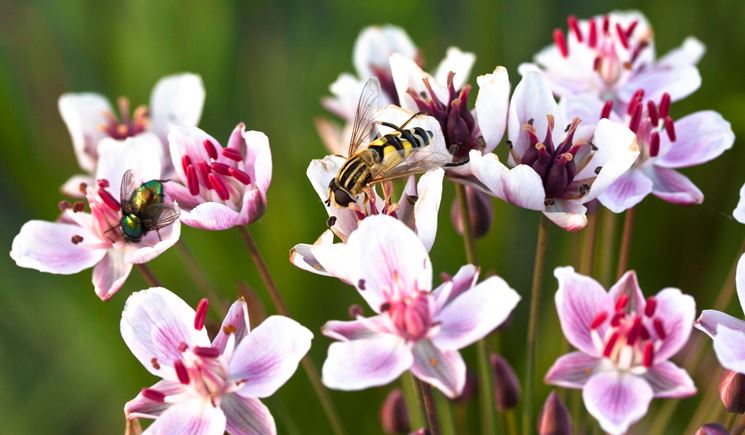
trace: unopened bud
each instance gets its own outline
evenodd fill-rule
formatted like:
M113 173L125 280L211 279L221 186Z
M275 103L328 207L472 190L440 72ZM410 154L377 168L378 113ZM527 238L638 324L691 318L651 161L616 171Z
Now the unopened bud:
M253 289L246 282L238 282L237 286L238 286L239 293L245 300L247 307L250 321L253 326L260 324L267 317L265 308L262 301Z
M538 435L568 435L572 434L572 421L568 410L555 391L551 391L540 413L538 423Z
M483 237L489 231L493 218L493 208L490 196L466 185L465 190L472 233L476 237ZM456 199L453 203L451 210L451 219L456 230L459 234L463 234L464 229L459 205Z
M417 430L410 433L409 435L431 435L431 432L427 429L425 428L421 428Z
M390 391L383 403L380 413L383 431L388 434L405 434L409 432L410 428L410 422L407 407L402 392L397 388Z
M475 372L469 367L467 367L466 374L466 379L464 387L462 393L458 397L454 399L455 402L464 403L471 401L476 395L478 390L478 380Z
M490 355L490 361L492 368L495 391L495 405L497 410L502 411L508 410L513 408L519 403L521 392L520 384L514 371L508 362L499 354L494 353Z
M724 406L729 412L742 414L745 410L745 375L735 372L727 370L724 370L721 377L719 389L721 399Z
M699 428L695 433L695 435L729 435L729 433L725 427L717 423L707 423Z

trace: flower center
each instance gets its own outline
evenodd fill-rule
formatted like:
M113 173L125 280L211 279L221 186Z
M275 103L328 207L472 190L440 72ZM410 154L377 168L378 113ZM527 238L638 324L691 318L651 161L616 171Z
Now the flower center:
M222 148L207 138L202 144L207 156L206 160L200 153L193 152L182 156L182 164L189 191L192 195L205 197L209 200L214 200L216 196L221 201L227 201L232 198L236 203L242 196L242 186L251 184L251 178L246 172L238 168L238 162L244 162L244 157L240 151L234 148Z
M605 359L609 361L618 369L642 372L653 365L655 352L659 350L667 336L667 330L661 317L656 317L657 300L653 297L647 299L644 312L636 313L629 310L629 298L627 294L622 294L616 301L614 312L602 311L597 314L590 325L593 342Z
M100 130L107 134L109 137L120 140L135 136L145 131L149 123L148 112L147 106L143 105L137 106L130 117L130 109L129 100L125 97L120 97L118 100L119 118L112 112L104 112L104 116L108 122L99 126Z
M429 304L429 300L425 292L418 291L413 294L388 303L383 308L387 312L400 335L410 341L416 341L426 336L431 326L431 317Z

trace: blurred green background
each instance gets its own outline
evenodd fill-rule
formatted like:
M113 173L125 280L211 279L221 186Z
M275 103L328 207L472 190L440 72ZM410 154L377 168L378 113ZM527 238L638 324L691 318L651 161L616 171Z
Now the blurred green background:
M111 97L129 96L133 104L146 103L155 80L173 72L192 71L203 76L208 95L200 127L224 140L238 120L269 135L274 155L274 176L267 213L252 229L295 318L316 333L311 355L320 367L330 340L320 335L319 327L328 319L346 319L349 304L362 302L355 292L335 280L305 273L288 263L288 251L297 242L312 242L323 229L326 213L304 175L309 161L326 153L313 127L313 117L325 114L318 102L341 71L352 71L352 46L361 27L388 22L403 26L421 49L428 67L435 67L450 44L478 54L472 77L492 71L496 64L508 66L513 87L519 79L515 68L551 40L551 33L571 12L581 17L618 8L640 8L654 25L659 55L680 44L687 35L696 35L708 48L700 66L704 86L672 109L676 117L701 109L719 110L733 125L737 137L745 137L745 3L734 1L620 2L540 1L476 2L379 0L355 4L341 0L295 1L145 1L107 2L98 0L22 1L0 0L0 244L6 253L21 225L29 219L55 219L59 185L78 170L67 131L57 112L57 96L68 91L95 91ZM135 270L123 289L107 304L94 295L88 270L76 276L55 276L18 268L8 256L0 265L0 432L11 434L60 433L93 434L121 432L124 427L123 404L154 380L128 351L119 334L119 317L128 293L147 286ZM740 144L710 164L685 171L707 195L704 205L683 209L650 197L638 208L631 261L647 294L674 285L696 296L700 308L711 306L735 258L745 232L731 217L739 188L745 180L745 151ZM483 270L498 273L527 298L518 307L512 326L500 333L502 353L520 372L538 214L495 202L495 220L490 233L477 244ZM273 311L237 231L203 232L184 227L182 236L222 295L234 298L238 280L249 282ZM300 372L269 402L281 433L323 434L331 433L304 374ZM560 334L552 300L555 283L551 271L555 266L570 264L580 237L551 228L537 368L540 378L560 352ZM377 410L388 387L359 392L331 392L350 434L381 433ZM453 272L465 262L461 241L449 221L453 189L447 184L440 213L440 231L432 253L435 270ZM193 305L201 296L172 249L150 264L165 285ZM668 432L677 434L697 399L685 400ZM696 378L698 382L717 382L711 370ZM549 390L540 382L537 398L542 402ZM473 362L474 349L465 350L466 356Z

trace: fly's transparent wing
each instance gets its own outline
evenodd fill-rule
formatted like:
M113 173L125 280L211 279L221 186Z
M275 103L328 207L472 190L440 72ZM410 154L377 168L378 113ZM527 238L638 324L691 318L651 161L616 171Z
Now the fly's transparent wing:
M141 220L143 227L146 231L158 230L171 224L177 220L180 214L180 210L175 207L172 204L158 203L147 205L141 214Z
M449 153L432 150L429 146L412 150L407 156L405 150L399 150L395 151L402 159L394 164L375 164L371 169L372 178L369 185L413 175L421 174L431 170L441 168L446 166L452 161L452 157Z
M132 196L135 191L139 186L139 182L137 180L133 170L130 169L125 172L122 178L120 190L120 203L124 214L128 214L134 212L132 205L130 203Z
M374 116L378 109L380 89L380 84L378 78L372 77L366 82L363 88L358 102L349 145L347 153L347 157L351 156L359 147L361 143L369 142L376 129L376 125L374 121Z

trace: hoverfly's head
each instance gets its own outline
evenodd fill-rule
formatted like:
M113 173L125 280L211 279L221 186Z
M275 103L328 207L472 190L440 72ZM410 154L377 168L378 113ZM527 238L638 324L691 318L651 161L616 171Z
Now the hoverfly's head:
M329 205L333 202L336 206L341 208L348 207L351 203L355 202L354 195L346 189L340 186L334 177L329 184L329 197L326 201L326 204Z

